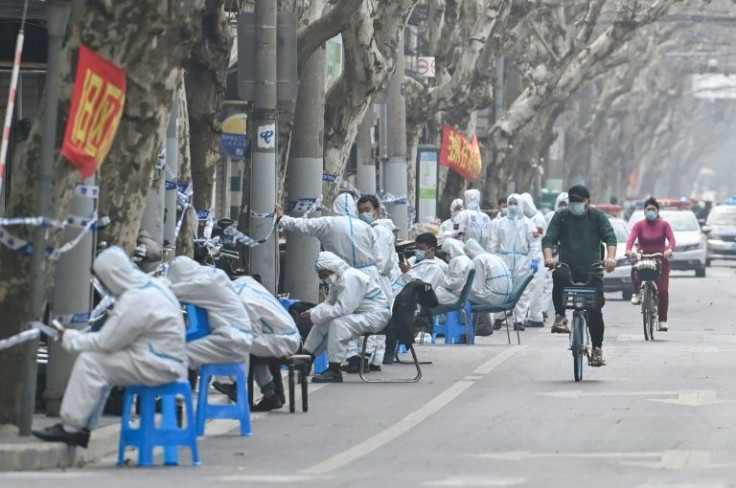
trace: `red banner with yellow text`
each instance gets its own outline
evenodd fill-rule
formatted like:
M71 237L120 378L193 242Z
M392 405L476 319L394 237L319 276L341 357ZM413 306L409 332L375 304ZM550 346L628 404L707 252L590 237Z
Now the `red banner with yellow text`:
M79 53L79 58L71 107L65 133L61 155L80 169L82 178L90 177L99 167L109 152L121 119L126 93L126 72L100 56L82 44Z
M456 130L446 124L443 128L443 136L440 154L440 164L448 166L468 181L472 181L476 179L481 175L482 165L480 150L476 136L470 142L461 132Z

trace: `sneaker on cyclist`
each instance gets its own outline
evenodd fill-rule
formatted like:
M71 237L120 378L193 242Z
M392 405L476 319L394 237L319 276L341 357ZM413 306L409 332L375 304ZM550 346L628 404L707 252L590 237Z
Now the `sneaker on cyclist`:
M552 324L551 333L569 333L570 331L567 325L568 322L565 316L559 314L555 316L555 320L553 326Z
M641 298L639 294L633 294L631 298L631 304L634 305L639 305L641 302Z
M591 358L588 364L593 367L598 367L606 365L606 361L603 356L601 347L594 347Z
M658 330L661 331L668 331L668 326L667 322L659 322L658 326Z

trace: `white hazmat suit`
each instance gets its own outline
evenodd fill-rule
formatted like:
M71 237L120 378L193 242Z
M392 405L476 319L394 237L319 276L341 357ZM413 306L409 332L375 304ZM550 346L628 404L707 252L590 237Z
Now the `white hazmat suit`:
M536 226L529 218L524 215L521 209L517 210L517 214L513 215L510 205L508 215L495 223L490 252L500 256L505 262L511 273L514 284L522 277L531 273L531 262L532 256L538 255L541 250L541 242L535 238ZM528 311L529 303L529 296L525 293L520 299L514 312L516 322L524 322ZM506 201L514 200L519 201L519 195L513 194Z
M420 280L432 286L434 292L443 284L445 273L448 269L447 263L437 258L426 258L418 262L416 261L416 257L412 256L407 261L411 268L407 273L400 274L393 284L394 296L396 296L403 288L407 284L414 280Z
M248 362L254 334L249 316L237 294L234 284L223 271L213 267L203 266L185 256L179 256L172 261L167 278L172 282L171 289L179 300L206 309L211 332L206 336L187 343L187 355L191 367L195 368L204 364Z
M293 318L274 296L264 287L249 275L235 280L234 285L238 296L247 313L254 332L254 337L250 350L250 354L260 357L278 358L292 355L296 353L301 342L299 332ZM258 365L253 368L255 381L260 387L269 383L273 380L268 365Z
M334 253L349 265L366 273L378 282L380 278L378 267L380 252L376 236L371 226L358 218L357 204L350 193L340 193L333 203L333 216L310 218L293 218L285 215L281 218L280 223L287 232L298 232L316 237L320 242L324 250Z
M459 230L460 225L457 218L464 209L464 203L462 199L454 199L450 206L451 218L444 221L440 227L440 236L445 237L454 237ZM460 207L460 210L454 210L459 207Z
M74 365L61 406L61 417L63 425L78 429L94 429L111 386L154 385L165 384L185 377L187 373L187 361L185 349L185 325L178 301L163 281L150 277L138 269L120 247L113 247L101 252L92 265L95 275L117 299L116 305L110 312L104 326L98 333L83 333L69 328L63 335L62 346L67 351L80 353Z
M534 278L528 289L530 301L528 318L531 325L539 325L543 323L544 299L544 291L547 275L547 269L544 265L543 254L541 248L541 240L547 228L547 222L544 216L538 210L533 200L532 196L528 193L524 193L520 195L520 204L526 217L530 218L536 227L534 235L539 244L539 252L531 255L531 259L537 261L537 270L535 273Z
M472 260L465 254L463 245L460 241L450 238L446 238L441 247L443 252L447 253L450 257L447 270L444 276L444 280L441 285L434 290L440 304L450 305L457 302L466 283L470 272L474 267Z
M472 302L493 306L500 306L507 300L511 293L513 284L511 274L505 262L498 256L488 253L474 240L469 240L464 247L466 252L474 264L475 274L470 298Z
M488 249L490 245L491 233L491 218L480 210L481 200L481 194L479 190L475 189L469 189L464 194L464 198L466 209L459 214L456 219L460 226L460 230L464 233L463 240L465 243L469 239L475 239L484 249Z
M385 327L391 315L388 300L375 280L351 267L335 254L330 252L320 252L316 264L318 270L331 270L335 277L331 283L327 299L310 310L310 316L313 326L304 344L304 349L316 356L327 350L328 362L340 364L346 359L348 343L366 333L382 331Z

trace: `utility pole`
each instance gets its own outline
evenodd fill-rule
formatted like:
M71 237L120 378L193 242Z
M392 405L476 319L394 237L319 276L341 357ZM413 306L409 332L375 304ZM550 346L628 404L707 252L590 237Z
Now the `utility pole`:
M395 71L389 79L387 88L388 126L388 160L385 165L384 185L387 192L395 197L403 197L408 198L407 191L407 171L408 173L406 134L406 111L403 85L405 74L405 59L403 38L402 34L398 47ZM399 230L397 239L408 239L408 203L391 203L386 206L394 224Z
M70 9L69 2L55 0L46 2L48 43L46 84L44 91L44 110L41 149L41 160L38 167L37 186L38 216L46 216L50 214L53 187L55 142L56 138L59 92L61 88L61 53L63 40L67 25ZM34 411L37 379L37 368L36 357L38 346L38 338L28 342L25 349L24 368L24 376L20 401L19 432L21 436L30 436ZM46 285L45 280L47 229L39 226L35 232L33 243L31 306L31 321L39 321L43 319L46 300Z
M356 139L357 149L357 186L362 194L376 194L376 171L375 162L372 153L372 142L371 133L373 118L372 103L368 109L362 122L359 127Z
M325 88L324 75L325 51L322 47L312 55L304 66L299 85L299 91L294 116L289 165L287 171L287 190L290 201L319 197L322 188ZM313 303L318 303L318 278L314 264L320 249L320 243L316 238L292 232L288 237L286 246L285 267L288 271L284 277L285 290L290 293L290 297ZM304 211L296 209L288 213L295 218L303 215ZM314 212L313 216L319 216L320 212Z
M89 232L73 249L61 256L57 265L51 312L52 317L78 314L90 311L92 306L90 280L94 251L95 233ZM77 354L66 352L58 341L50 341L48 347L49 354L44 397L47 416L55 417L59 416L61 403L71 372ZM90 217L95 213L95 200L76 195L72 199L70 210L71 216ZM82 230L69 227L64 231L65 243L77 237ZM87 326L87 321L73 321L65 326L69 328L83 328ZM93 176L83 182L87 185L96 185L97 178Z
M163 238L164 242L168 242L168 246L164 248L165 252L164 261L173 259L175 252L176 244L175 231L177 223L177 204L178 186L170 184L173 183L178 183L179 167L178 123L179 113L179 90L177 90L172 103L172 107L166 132L165 152L166 156L165 162L168 169L164 174L168 175L166 186L165 199L165 210L164 233Z
M276 201L277 119L277 0L255 0L256 41L254 101L250 136L252 150L251 167L251 187L249 208L251 212L251 236L255 239L264 239L269 233L273 224L272 218L263 216L273 212ZM278 236L275 231L264 244L250 249L250 272L261 276L263 286L275 295L278 287L277 267L278 249Z

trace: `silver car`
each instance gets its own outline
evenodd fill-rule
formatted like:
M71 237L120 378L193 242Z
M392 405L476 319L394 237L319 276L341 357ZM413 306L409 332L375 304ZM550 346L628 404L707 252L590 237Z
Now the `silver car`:
M608 218L616 235L617 242L616 259L617 267L612 273L604 273L604 292L621 292L624 300L630 300L633 294L633 286L631 280L631 264L626 255L626 244L630 233L630 229L628 225L624 220L617 218Z
M706 271L706 259L707 247L705 237L701 230L695 214L689 210L664 210L659 211L660 217L670 223L673 231L676 243L675 252L670 262L672 270L695 270L695 277L705 277ZM639 210L633 213L628 223L632 226L645 218L643 211Z
M703 228L703 232L707 235L707 246L708 250L706 263L709 267L712 260L716 259L729 260L736 260L736 205L719 205L712 210L708 217L706 224Z

